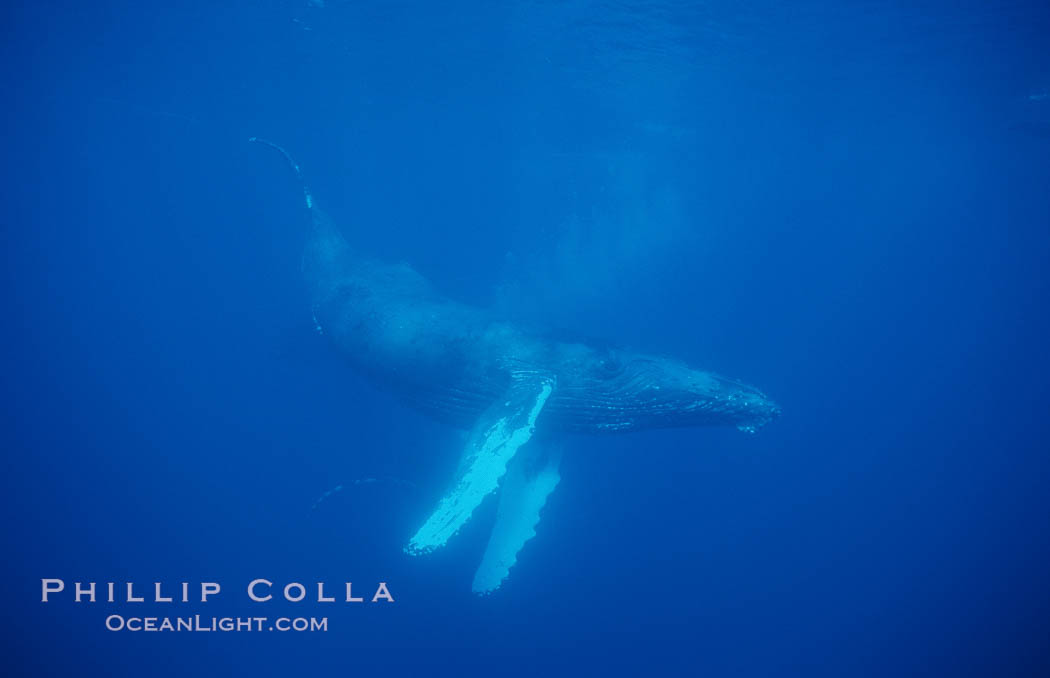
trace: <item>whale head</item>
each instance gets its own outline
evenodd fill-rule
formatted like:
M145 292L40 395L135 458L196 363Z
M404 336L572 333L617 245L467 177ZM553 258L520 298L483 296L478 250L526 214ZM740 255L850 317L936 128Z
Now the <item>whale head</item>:
M744 383L691 367L680 361L666 357L623 351L593 351L588 360L578 362L580 368L561 381L552 406L565 412L567 425L578 430L592 432L611 432L673 427L729 425L746 432L753 432L775 419L781 409L762 392Z
M684 363L668 358L647 358L640 361L649 363L648 369L656 372L652 378L655 390L668 392L662 403L671 412L667 415L672 421L671 425L708 425L712 423L723 425L732 425L745 432L752 433L774 420L780 413L780 407L756 388L739 381L690 367Z

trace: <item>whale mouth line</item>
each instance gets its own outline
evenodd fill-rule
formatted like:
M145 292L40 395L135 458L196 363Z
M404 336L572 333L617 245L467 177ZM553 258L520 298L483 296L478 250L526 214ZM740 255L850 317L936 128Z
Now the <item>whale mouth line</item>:
M546 409L545 428L575 433L596 433L621 432L654 428L670 428L726 424L756 430L770 423L781 414L780 408L754 390L704 394L694 391L683 391L654 384L645 377L633 374L630 379L615 385L599 382L559 384ZM480 388L480 384L448 383L410 390L405 396L409 402L460 427L467 428L499 393L493 389ZM711 380L719 386L732 382L720 382Z

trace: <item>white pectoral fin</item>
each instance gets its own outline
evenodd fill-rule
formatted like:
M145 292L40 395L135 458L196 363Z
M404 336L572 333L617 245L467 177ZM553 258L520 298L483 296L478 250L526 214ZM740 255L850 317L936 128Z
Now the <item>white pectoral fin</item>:
M472 431L453 487L441 500L436 509L410 540L405 549L407 553L414 555L428 552L444 545L467 521L486 496L496 490L511 458L532 436L537 418L554 389L554 378L546 373L517 373L508 392L484 412Z
M549 496L560 480L558 469L561 453L556 449L547 450L533 443L512 461L502 485L495 524L481 562L475 574L472 589L477 594L488 594L499 588L516 562L518 553L527 541L536 535L535 528L539 521L541 511Z

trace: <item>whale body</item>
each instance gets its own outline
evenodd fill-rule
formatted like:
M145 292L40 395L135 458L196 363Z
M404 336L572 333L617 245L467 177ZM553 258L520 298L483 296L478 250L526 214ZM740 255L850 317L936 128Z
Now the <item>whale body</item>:
M605 434L665 427L724 425L752 432L778 417L779 407L757 389L666 357L555 340L521 328L481 309L446 298L408 264L381 262L353 249L343 233L316 203L303 182L304 201L311 222L302 262L315 326L354 367L382 387L391 389L417 408L470 433L455 479L432 513L410 539L404 551L414 556L441 547L463 526L487 495L500 490L496 521L472 587L477 594L493 592L504 582L522 546L533 536L545 500L559 482L557 433ZM253 137L283 154L302 181L300 169L282 147ZM541 443L533 437L537 430L546 433Z

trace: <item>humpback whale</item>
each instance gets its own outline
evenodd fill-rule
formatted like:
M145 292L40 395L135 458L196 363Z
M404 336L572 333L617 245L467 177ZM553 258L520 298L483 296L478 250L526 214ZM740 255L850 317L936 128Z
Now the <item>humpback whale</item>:
M298 178L311 224L301 263L316 327L353 367L381 386L394 390L412 405L452 425L469 430L459 466L449 488L404 547L406 554L421 555L443 546L459 531L486 497L499 490L496 520L471 589L482 595L501 587L524 544L534 536L543 505L560 480L558 433L606 434L664 427L728 425L751 433L779 415L779 407L757 389L666 357L555 340L526 331L483 310L446 298L409 265L384 263L357 251L325 212L317 206L297 164L283 148L266 140L252 138L282 154Z

